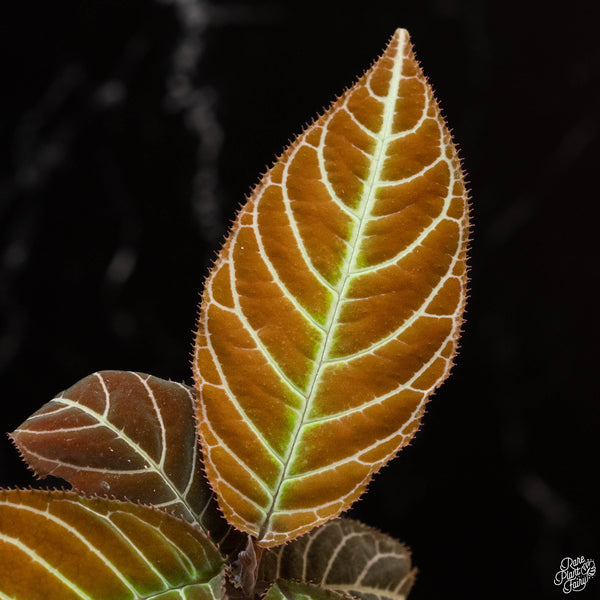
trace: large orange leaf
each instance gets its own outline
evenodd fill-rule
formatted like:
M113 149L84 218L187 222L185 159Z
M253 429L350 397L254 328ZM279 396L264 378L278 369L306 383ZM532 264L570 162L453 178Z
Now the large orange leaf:
M203 295L196 340L195 376L199 394L199 428L208 476L228 521L257 538L262 546L273 546L294 538L346 510L363 491L372 475L406 445L418 428L426 400L447 376L456 348L465 300L468 221L466 193L459 159L430 88L413 55L407 31L397 30L384 52L367 73L291 144L262 180L239 213L210 276Z

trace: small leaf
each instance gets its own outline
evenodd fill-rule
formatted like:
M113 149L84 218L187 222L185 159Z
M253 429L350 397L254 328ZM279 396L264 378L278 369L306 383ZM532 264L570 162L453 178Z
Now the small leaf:
M199 529L180 519L153 508L113 500L84 498L68 491L0 490L0 597L21 600L75 599L98 600L161 598L216 600L222 597L224 564L216 548Z
M303 583L281 580L279 580L271 587L265 596L263 600L347 600L344 596L331 590L324 589L314 585Z
M264 553L260 564L259 578L263 583L282 578L315 583L366 600L405 600L415 580L417 569L412 569L410 553L404 545L390 537L357 521L343 518L331 521L306 535L286 545Z
M466 296L466 253L469 227L467 197L458 156L427 80L414 57L407 31L399 29L372 68L293 142L264 177L238 215L205 287L198 326L194 367L198 396L199 426L206 471L226 518L236 527L252 535L265 547L281 544L340 514L361 495L372 475L408 443L417 430L429 396L447 376L456 350Z
M134 372L104 371L86 377L46 404L13 432L12 438L26 461L38 476L52 475L66 480L78 490L88 494L110 495L156 506L182 516L192 523L198 522L218 537L227 526L218 515L211 491L203 479L194 417L193 390L185 385Z

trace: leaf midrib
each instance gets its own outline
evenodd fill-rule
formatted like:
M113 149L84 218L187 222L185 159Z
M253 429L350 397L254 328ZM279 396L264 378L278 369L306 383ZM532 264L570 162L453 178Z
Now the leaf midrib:
M355 269L356 259L359 250L363 232L367 221L366 216L373 200L376 183L380 179L388 138L387 132L391 130L398 89L400 83L406 35L405 31L400 31L397 50L393 62L393 70L388 92L384 102L384 113L382 125L379 134L375 135L377 142L361 201L362 208L350 246L350 255L344 262L339 293L334 291L336 298L332 305L327 322L325 339L321 347L310 382L305 396L305 405L293 435L276 488L272 496L271 503L257 537L260 541L267 531L277 503L282 486L286 479L301 432L305 426L322 370L326 363L338 317L345 298L351 275Z
M199 525L197 518L195 513L189 505L186 499L171 480L161 469L160 465L138 444L137 444L121 430L116 427L107 419L99 413L82 404L65 397L58 397L53 400L59 402L83 412L96 419L101 426L105 426L108 430L112 432L147 463L149 468L158 474L168 488L172 493L175 499L180 502L187 512L189 516L193 519L192 523ZM104 469L105 472L110 473L111 469ZM85 466L81 469L88 470Z

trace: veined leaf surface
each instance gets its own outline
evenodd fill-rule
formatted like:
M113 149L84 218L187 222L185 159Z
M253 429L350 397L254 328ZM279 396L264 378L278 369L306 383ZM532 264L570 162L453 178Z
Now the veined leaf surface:
M348 598L334 591L322 588L311 584L280 580L273 584L264 597L264 600L348 600Z
M95 373L81 380L42 407L13 432L12 438L25 460L39 477L51 475L65 479L75 488L87 494L109 495L153 505L182 516L188 521L201 523L217 540L227 526L219 519L211 492L202 475L195 423L193 389L179 383L163 380L147 374L119 371L104 371Z
M390 537L362 523L349 519L341 518L329 522L294 541L263 554L258 576L260 583L284 579L315 583L327 588L365 600L406 600L416 576L416 570L411 567L410 553L404 545Z
M0 597L16 600L129 600L142 599L217 600L222 598L224 564L216 548L198 528L165 512L132 503L95 498L90 499L65 491L0 490Z
M199 393L199 426L207 474L227 519L266 546L281 544L338 515L360 496L372 475L407 443L418 428L427 397L448 375L460 330L465 299L468 226L467 201L459 159L432 92L413 55L407 31L397 30L385 51L368 72L290 145L261 181L239 213L204 289L196 340L195 377Z

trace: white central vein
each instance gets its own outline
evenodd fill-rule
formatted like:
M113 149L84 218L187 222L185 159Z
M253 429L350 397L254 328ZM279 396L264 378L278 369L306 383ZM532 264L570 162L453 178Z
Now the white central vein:
M288 475L301 432L306 423L318 385L333 339L333 335L356 263L362 237L374 199L375 192L384 165L386 148L392 127L394 112L401 76L404 48L406 41L404 33L399 40L387 97L384 102L383 122L380 132L376 137L376 146L368 177L365 184L357 223L350 244L350 254L344 262L343 272L340 281L339 292L334 291L335 299L328 315L325 340L320 349L310 381L302 414L296 426L272 501L258 536L260 540L268 530L270 519L275 512L281 488ZM326 131L325 125L320 144L324 143Z
M193 522L197 524L196 515L189 506L185 497L165 473L161 464L156 462L146 451L123 431L119 429L107 418L108 408L110 401L108 390L105 389L107 406L106 414L101 414L86 406L64 397L58 397L53 400L80 411L92 417L114 434L117 438L122 440L133 452L140 456L150 469L159 475L161 479L172 494L183 506L187 513L193 518ZM108 469L105 469L106 472L112 472ZM103 384L102 378L98 375Z

